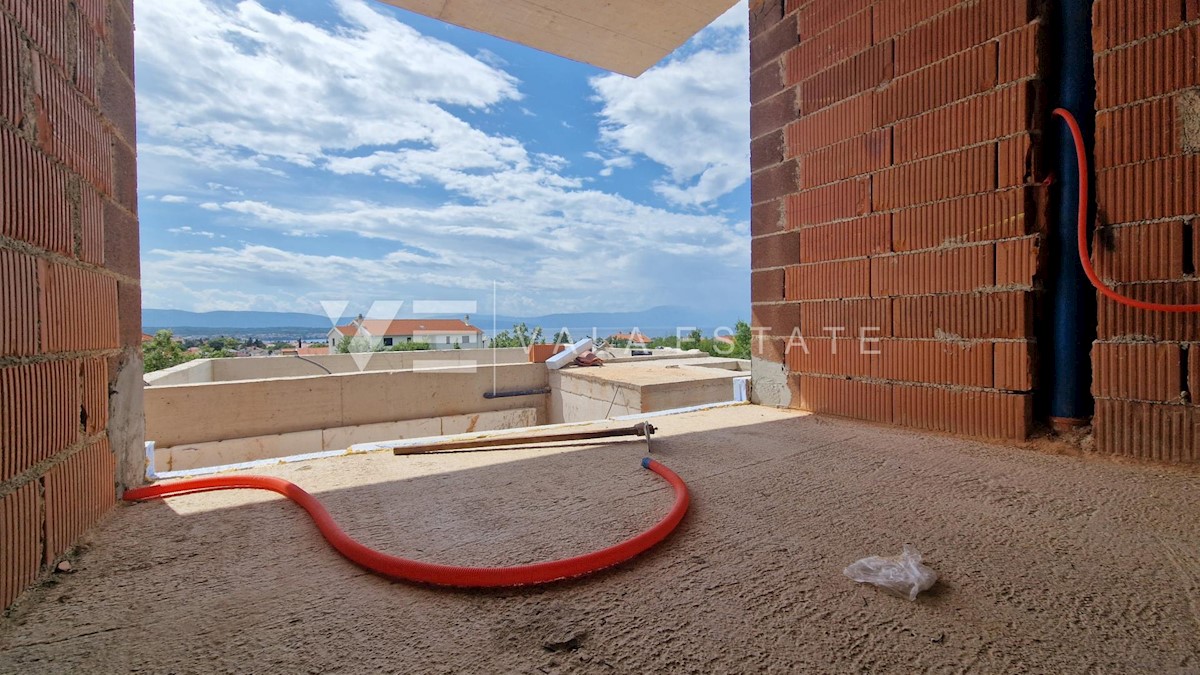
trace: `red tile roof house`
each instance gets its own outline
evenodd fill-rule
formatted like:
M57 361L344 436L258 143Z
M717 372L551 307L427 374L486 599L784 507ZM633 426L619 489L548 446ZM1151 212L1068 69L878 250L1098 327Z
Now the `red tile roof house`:
M424 319L380 320L364 319L360 316L349 324L335 327L328 334L329 354L337 353L338 344L345 337L361 337L367 339L372 350L385 349L408 343L428 343L433 349L478 348L483 346L483 331L459 319Z

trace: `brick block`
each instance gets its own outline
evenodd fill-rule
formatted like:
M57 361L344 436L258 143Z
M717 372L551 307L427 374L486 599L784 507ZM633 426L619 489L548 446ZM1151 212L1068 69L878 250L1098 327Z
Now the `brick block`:
M751 308L752 327L756 330L755 334L776 337L790 337L799 325L799 305L795 303L773 303L771 304L754 304Z
M795 90L788 89L772 97L751 105L750 123L751 127L751 138L756 139L765 134L775 131L784 127L795 120L797 112Z
M779 62L769 62L751 73L750 78L750 102L756 103L783 92L784 87L783 73Z
M1187 22L1200 21L1200 0L1185 0L1185 18Z
M874 96L876 126L884 126L992 89L997 83L997 43L988 43L956 55L937 64L895 79Z
M53 263L43 263L42 284L45 306L45 315L54 319L42 323L42 343L47 352L62 352L117 348L119 344L117 313L117 283L115 279L91 271Z
M866 259L799 265L786 268L786 300L830 299L841 298L864 298L870 296L870 262Z
M756 70L765 64L775 60L790 48L798 43L795 14L789 14L776 22L768 28L753 37L750 43L750 66L752 70Z
M974 245L947 249L942 249L919 253L907 253L875 257L871 259L871 293L872 297L964 292L995 285L995 254L992 245Z
M1097 53L1154 35L1179 25L1181 18L1179 0L1096 0L1093 6L1093 28L1092 32L1094 47Z
M79 401L77 364L73 361L57 361L0 368L0 401L5 402L0 408L0 482L20 474L77 441L79 429Z
M893 248L897 251L921 250L946 245L985 241L1022 236L1036 225L1036 212L1029 210L1031 188L998 192L991 192L902 210L893 215Z
M876 46L799 83L797 90L797 102L802 113L809 114L830 106L861 93L874 89L892 78L891 44L876 45ZM797 82L791 78L797 73L789 69L787 81L789 86Z
M104 57L104 66L102 70L98 94L101 114L112 126L116 134L128 144L134 145L136 141L136 111L134 85L120 68L113 57L106 53Z
M140 278L140 252L138 219L110 200L106 200L103 206L104 262L106 269L135 278Z
M753 238L751 242L751 265L753 269L760 269L772 267L779 267L799 263L799 233L792 231L786 231L776 234Z
M785 338L773 337L757 337L751 340L751 353L753 357L779 364L785 363L786 359L787 340Z
M77 34L77 44L74 51L75 64L68 68L68 73L73 72L75 88L89 101L94 102L98 101L98 83L97 78L100 74L99 64L101 56L101 41L97 30L87 18L81 15L76 22L75 27ZM95 0L86 0L75 5L77 11L82 9L82 5L95 4Z
M1196 344L1188 345L1185 355L1189 362L1188 381L1188 390L1190 394L1190 399L1193 405L1200 405L1200 345Z
M751 270L751 297L752 303L762 303L779 302L784 300L785 274L783 269L772 269L768 270Z
M832 66L869 49L872 45L871 24L871 11L867 9L852 16L821 34L801 40L798 45L789 51L785 59L789 82L801 82Z
M98 115L72 84L67 81L43 60L37 80L36 101L44 109L50 132L43 137L45 151L59 158L69 167L102 192L111 192L113 188L113 157L108 134L105 130Z
M816 225L804 227L799 230L799 259L800 263L820 262L861 257L890 251L891 227L891 216L887 214L875 214L867 217L825 225Z
M80 375L81 405L80 418L86 435L93 435L107 429L108 417L109 382L107 360L103 358L80 361Z
M998 54L999 60L997 77L1000 84L1012 82L1030 80L1038 76L1038 65L1037 42L1042 23L1034 22L1020 29L1001 36L998 41Z
M871 6L873 0L841 0L836 2L809 2L800 7L797 16L797 27L798 33L802 40L809 40L859 14Z
M1092 355L1093 373L1092 394L1098 398L1113 398L1180 403L1184 384L1181 373L1184 353L1178 344L1124 343L1096 342L1093 347Z
M1036 165L1035 150L1030 133L1023 133L1007 139L1002 140L997 143L997 167L996 184L998 188L1003 189L1022 186L1032 181L1034 168Z
M806 337L827 336L833 334L862 337L888 337L892 336L892 311L890 301L881 299L867 299L855 300L833 299L814 302L804 302L799 305L801 332Z
M1096 137L1095 152L1096 170L1102 170L1123 165L1181 154L1177 141L1180 132L1175 101L1170 98L1161 98L1132 106L1099 113L1096 119Z
M0 117L15 127L19 125L22 117L23 99L23 86L20 70L22 59L22 42L14 24L10 22L6 16L0 14Z
M1000 440L1021 441L1026 440L1032 421L1032 395L895 385L893 392L893 420L895 424L933 431Z
M1193 215L1200 212L1200 191L1194 188L1200 184L1200 153L1151 161L1145 163L1125 166L1101 172L1098 178L1097 198L1103 219L1112 224L1135 222Z
M110 137L112 150L114 186L112 192L114 199L127 210L136 215L138 207L137 194L137 178L136 155L134 148L114 137Z
M751 181L751 203L756 204L774 200L797 191L799 182L799 166L797 160L790 160L762 170L754 174Z
M800 185L801 189L808 189L863 175L883 168L891 164L891 131L884 128L817 151L803 158Z
M1185 224L1181 221L1169 221L1107 228L1095 239L1101 243L1093 246L1093 259L1097 272L1103 279L1119 282L1170 280L1180 279L1183 275L1185 257L1192 255L1191 251L1184 251L1184 234Z
M794 373L828 375L842 377L875 378L882 356L871 352L876 351L877 344L856 338L805 338L802 345L798 340L788 351L787 356L788 371Z
M118 282L118 299L119 335L121 346L126 348L133 347L140 347L142 331L141 296L141 289L139 284Z
M132 0L127 7L119 7L116 3L110 2L108 17L108 28L105 41L109 51L115 58L118 65L131 81L135 81L134 54L134 33Z
M874 34L877 40L882 40L906 31L927 21L941 13L951 9L957 4L959 0L876 0L873 14Z
M67 194L66 178L43 153L9 130L0 127L0 234L21 240L43 249L70 256L73 248L71 209Z
M1039 266L1039 258L1041 247L1041 235L1032 235L1027 237L1002 241L995 244L996 254L996 274L995 285L1002 288L1013 287L1032 288Z
M783 129L767 133L752 141L750 146L751 168L752 173L777 164L784 161L784 152Z
M1026 341L1019 342L993 342L994 360L994 388L1004 391L1025 392L1034 390L1035 343Z
M874 346L879 353L879 365L874 376L882 379L907 382L986 388L993 387L993 346L989 343L970 343L938 341L885 340Z
M1104 399L1096 401L1093 425L1096 452L1119 455L1137 459L1174 463L1194 464L1200 461L1200 407Z
M1177 313L1149 312L1120 304L1098 294L1098 336L1102 341L1126 338L1143 340L1149 338L1160 340L1191 342L1200 341L1200 323L1193 314ZM1119 284L1116 289L1123 294L1141 301L1171 304L1200 304L1200 281Z
M892 302L893 330L896 337L975 340L980 339L1025 339L1032 336L1032 304L1030 295L1021 291L1014 292L976 293L965 295L939 295L895 298Z
M67 64L66 54L75 46L68 39L67 13L71 10L66 2L15 2L10 1L5 4L23 30L31 39L34 46L60 69L65 68Z
M95 189L86 184L81 184L79 188L79 194L78 217L80 226L79 252L79 258L86 262L97 265L103 265L105 248L103 223L104 215L103 199Z
M8 249L0 249L0 356L27 356L35 354L38 349L38 325L42 318L38 298L38 266L35 259Z
M1008 87L941 108L897 124L894 130L894 150L896 163L903 163L983 143L1029 130L1031 123L1033 98L1030 85L1023 84Z
M800 409L856 419L887 423L892 423L892 388L891 384L806 376L798 376L798 395L793 397L792 405Z
M1097 110L1104 110L1200 85L1200 24L1163 35L1127 48L1108 52L1097 57L1095 61L1095 72L1097 84Z
M996 184L996 147L989 145L984 145L885 169L874 176L873 209L879 211L899 208L991 191Z
M1008 1L986 2L964 3L896 38L896 75L905 74L939 61L1022 27L1027 20L1025 3Z
M866 215L870 210L870 178L865 178L853 179L787 196L785 207L787 227L793 228L826 223Z
M104 439L87 447L48 471L44 478L45 492L45 521L46 541L44 561L49 564L70 549L78 538L105 515L115 505L115 458L110 448L108 440Z
M869 133L874 130L873 115L873 94L868 93L842 102L830 108L804 116L785 128L786 152L787 156L797 156L807 154L817 149L827 147L851 138Z
M9 606L20 594L27 587L37 579L41 562L42 542L42 517L37 482L31 482L0 499L0 541L5 543L0 549L0 611Z
M783 230L785 225L783 209L783 200L772 200L751 206L751 236L758 236L773 233Z

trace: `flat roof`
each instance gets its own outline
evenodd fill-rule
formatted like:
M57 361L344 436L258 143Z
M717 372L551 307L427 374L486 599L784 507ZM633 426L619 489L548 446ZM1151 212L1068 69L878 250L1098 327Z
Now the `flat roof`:
M1173 671L1196 658L1195 571L1200 542L1200 490L1196 471L1043 453L748 405L656 418L655 457L680 475L692 490L693 506L677 531L646 554L593 576L542 587L479 591L438 589L376 577L345 560L321 538L302 509L262 490L209 492L118 508L88 535L71 572L29 592L0 623L0 672L358 671L371 672L737 672L826 670L985 671ZM673 499L668 485L638 465L646 447L639 441L398 457L386 452L259 468L254 473L284 477L316 495L343 529L366 545L421 560L462 565L512 565L580 554L630 537L664 516ZM841 570L862 556L898 554L906 542L913 544L941 579L914 603L850 581Z
M636 77L661 60L735 4L735 0L380 0L392 5L469 29L482 32L567 58L626 75Z

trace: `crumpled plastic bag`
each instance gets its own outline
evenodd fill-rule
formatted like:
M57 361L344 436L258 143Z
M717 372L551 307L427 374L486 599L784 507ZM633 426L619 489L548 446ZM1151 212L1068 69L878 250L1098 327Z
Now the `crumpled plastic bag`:
M844 570L845 575L856 582L873 584L891 593L914 601L919 593L932 587L938 578L937 573L921 563L922 557L918 551L905 543L901 555L894 557L873 556L856 561Z

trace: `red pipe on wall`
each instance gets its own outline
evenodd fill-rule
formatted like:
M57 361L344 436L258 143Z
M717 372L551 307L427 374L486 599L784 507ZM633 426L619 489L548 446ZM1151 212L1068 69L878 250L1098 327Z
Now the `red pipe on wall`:
M1141 301L1121 294L1110 287L1099 277L1094 268L1088 252L1088 195L1089 191L1088 164L1084 139L1078 122L1070 112L1062 108L1057 108L1052 113L1063 119L1068 126L1074 139L1079 170L1079 187L1078 244L1080 262L1088 279L1097 290L1109 299L1124 305L1147 311L1178 313L1191 313L1200 312L1200 304L1165 304Z
M365 569L387 577L415 582L454 587L503 587L542 584L586 575L631 559L662 541L676 528L686 513L691 500L686 485L680 477L659 462L646 458L641 464L665 479L674 489L675 502L666 516L647 530L613 546L571 558L517 566L486 568L440 565L393 556L370 548L349 537L335 522L318 500L295 484L280 478L261 476L216 476L130 489L123 494L126 501L141 501L198 492L229 489L260 489L272 491L287 497L306 510L325 539L342 555Z

